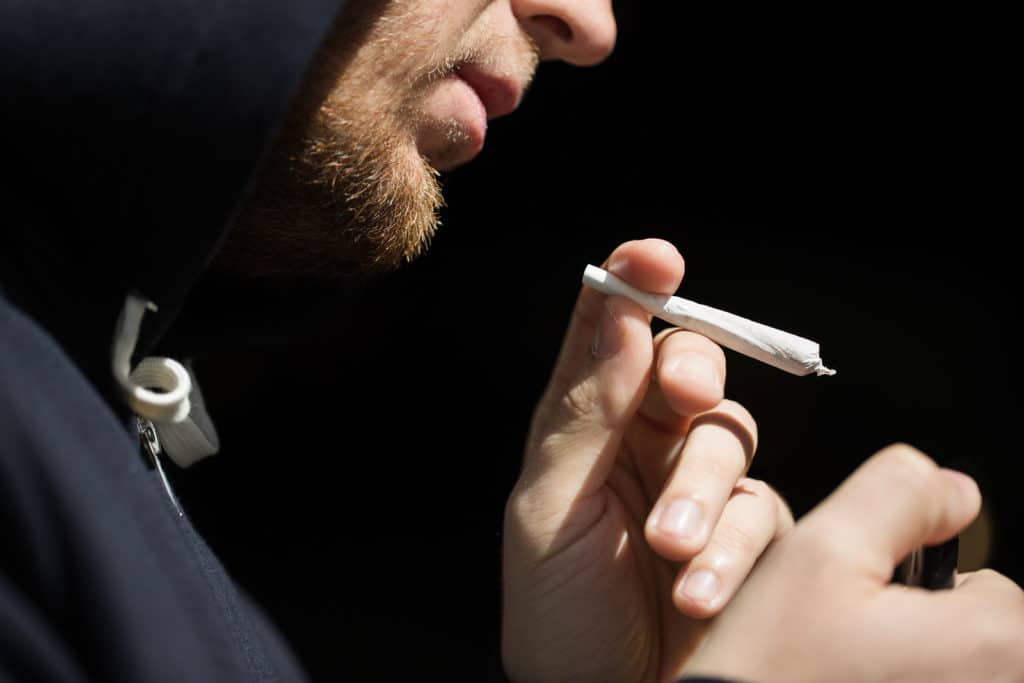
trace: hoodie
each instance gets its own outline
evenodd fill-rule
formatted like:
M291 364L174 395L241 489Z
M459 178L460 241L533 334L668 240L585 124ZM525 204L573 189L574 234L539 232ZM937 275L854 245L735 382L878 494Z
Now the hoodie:
M249 188L307 66L341 8L344 0L295 0L275 3L234 0L95 0L85 3L18 0L0 5L0 85L5 109L0 134L8 178L0 187L4 219L0 235L0 679L43 681L299 681L306 677L288 645L255 603L234 583L178 505L152 449L146 422L114 376L112 350L126 339L125 318L132 301L155 304L138 329L130 324L122 363L132 367L156 350L184 352L216 318L214 337L236 324L252 324L252 317L200 301L181 311L215 254Z
M219 246L267 151L305 69L342 5L341 0L294 0L290 2L102 0L80 3L34 0L0 5L0 86L5 110L0 135L6 168L0 241L0 679L32 680L203 681L302 680L304 675L283 639L254 604L234 584L176 504L152 457L142 450L135 420L112 375L111 346L129 293L138 293L158 308L145 316L131 364L157 348Z

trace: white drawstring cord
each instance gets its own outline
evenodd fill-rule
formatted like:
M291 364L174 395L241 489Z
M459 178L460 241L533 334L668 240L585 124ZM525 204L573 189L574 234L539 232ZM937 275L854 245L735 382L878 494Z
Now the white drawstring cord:
M152 424L153 429L159 434L159 440L152 439L153 457L159 467L157 455L161 450L159 442L163 441L163 450L179 467L186 468L203 458L214 454L220 449L216 431L205 410L201 394L188 369L175 360L164 357L146 357L131 371L130 364L137 342L143 316L146 310L156 310L156 306L139 295L134 293L128 295L118 323L112 350L113 371L125 401L136 415ZM169 495L174 499L167 484Z
M192 386L189 374L183 366L173 359L161 357L147 357L132 373L130 366L131 356L136 346L143 316L146 310L156 311L155 304L132 292L127 298L118 323L112 351L112 363L114 375L130 408L140 416L158 423L176 423L184 421L188 416L191 408L189 398ZM157 388L162 391L153 391L149 387Z

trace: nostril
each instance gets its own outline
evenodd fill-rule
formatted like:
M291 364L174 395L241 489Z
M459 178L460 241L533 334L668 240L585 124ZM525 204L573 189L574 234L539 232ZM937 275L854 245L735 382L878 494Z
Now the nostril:
M532 18L531 20L541 31L545 31L554 35L559 39L565 42L571 42L573 38L573 32L570 26L563 20L557 17L550 15L540 15Z

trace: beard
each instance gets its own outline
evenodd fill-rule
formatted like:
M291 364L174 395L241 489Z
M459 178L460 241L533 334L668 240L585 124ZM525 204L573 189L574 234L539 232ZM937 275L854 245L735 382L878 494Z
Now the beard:
M486 21L473 23L453 46L441 48L433 28L438 18L424 9L418 0L349 0L303 79L277 140L247 202L241 208L215 265L219 271L258 279L341 280L391 270L425 251L439 224L439 211L443 204L438 169L453 168L464 161L467 132L458 122L424 114L424 102L434 88L454 74L461 63L487 64L494 71L515 77L525 87L539 62L539 49L525 33L506 34Z
M228 237L219 261L221 267L251 276L325 280L347 280L354 276L391 270L423 253L439 224L438 210L444 205L437 171L418 153L398 126L385 120L361 120L350 115L340 103L324 104L302 138L277 146Z
M343 77L353 56L345 47L358 42L371 25L351 19L339 22L306 75L280 133L246 203L241 208L215 264L218 270L263 279L341 281L394 269L425 251L439 224L439 211L443 203L438 171L418 151L411 133L418 123L413 104L422 91L414 88L403 98L396 95L378 98L372 107L367 106L367 82ZM373 16L360 6L360 17Z

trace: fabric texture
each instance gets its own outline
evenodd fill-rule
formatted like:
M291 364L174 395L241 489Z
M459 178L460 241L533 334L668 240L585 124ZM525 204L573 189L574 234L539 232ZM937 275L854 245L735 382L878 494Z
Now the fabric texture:
M0 75L5 123L0 129L7 178L0 188L6 218L0 234L0 680L216 681L303 680L305 676L285 640L248 596L239 590L185 516L180 517L151 462L142 453L133 417L118 400L111 375L110 348L118 315L128 293L137 291L160 307L144 320L136 361L161 343L217 250L273 139L305 70L344 3L340 0L294 0L286 3L233 0L97 0L85 3L16 0L0 5Z
M238 311L196 291L231 288L202 278L265 156L309 61L344 4L343 0L89 0L14 0L0 4L0 79L5 121L0 131L6 180L0 187L5 219L0 234L0 680L51 681L298 681L306 677L284 638L230 577L169 496L157 471L141 450L132 415L118 399L111 376L110 345L126 294L136 291L160 308L144 320L135 361L172 340L194 341L195 331L218 319L237 329ZM265 296L283 314L294 308L295 291L276 291ZM299 321L250 330L263 337L309 322L306 310Z
M4 546L0 574L0 673L15 675L17 680L124 680L169 681L302 680L299 666L280 644L281 637L231 581L185 517L179 516L153 467L140 455L138 441L42 330L0 298L0 506L0 537Z

